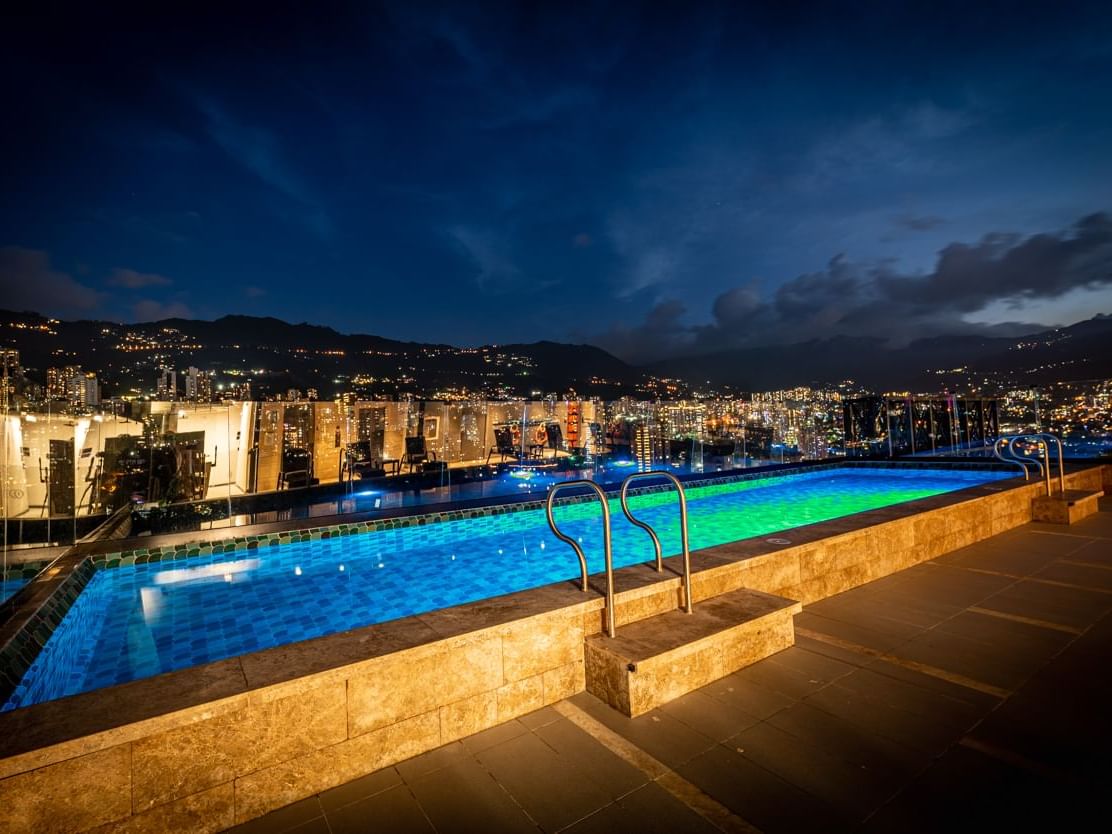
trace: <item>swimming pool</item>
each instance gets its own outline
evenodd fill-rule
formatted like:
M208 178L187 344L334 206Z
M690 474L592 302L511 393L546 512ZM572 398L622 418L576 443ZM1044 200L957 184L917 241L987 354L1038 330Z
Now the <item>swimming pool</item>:
M579 568L574 555L549 532L542 510L524 510L461 520L283 545L279 547L97 570L2 709L12 709L275 646L577 577ZM1014 473L989 470L874 468L827 468L765 478L687 486L692 550L703 548L900 503L1010 477ZM603 569L598 506L590 502L558 506L557 520L563 530L581 540L592 573ZM666 556L680 552L675 494L664 491L635 495L631 508L658 531ZM647 534L628 523L612 500L614 566L650 560L652 552Z

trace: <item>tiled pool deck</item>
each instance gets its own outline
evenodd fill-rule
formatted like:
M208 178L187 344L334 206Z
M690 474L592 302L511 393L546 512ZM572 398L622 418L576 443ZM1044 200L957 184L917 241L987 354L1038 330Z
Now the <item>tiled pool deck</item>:
M1100 513L1070 527L1032 523L806 607L796 619L796 646L631 721L584 693L307 799L233 829L238 832L555 831L814 831L1071 830L1105 806L1104 792L1112 777L1112 710L1112 499L1103 498Z

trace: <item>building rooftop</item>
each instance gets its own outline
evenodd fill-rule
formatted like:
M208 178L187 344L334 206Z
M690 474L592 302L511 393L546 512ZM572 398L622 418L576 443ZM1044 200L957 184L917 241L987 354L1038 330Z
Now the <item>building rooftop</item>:
M1106 754L1112 731L1107 709L1112 683L1107 671L1112 632L1112 500L1104 498L1098 514L1068 528L1034 523L806 607L796 618L797 645L635 719L626 718L586 693L400 763L244 824L236 832L422 831L931 831L977 827L1062 828L1096 808L1112 770Z

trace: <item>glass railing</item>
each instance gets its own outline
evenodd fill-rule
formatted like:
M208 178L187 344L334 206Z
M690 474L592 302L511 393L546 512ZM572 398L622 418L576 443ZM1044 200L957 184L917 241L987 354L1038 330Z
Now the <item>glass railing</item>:
M840 405L826 409L736 400L673 402L562 400L551 399L526 401L379 401L179 403L151 401L108 404L91 414L49 410L11 412L3 418L0 442L4 500L0 508L4 551L36 544L68 544L87 535L113 514L130 513L133 534L154 533L425 503L527 493L557 480L584 476L615 483L631 471L665 467L681 472L713 472L829 456L840 440Z

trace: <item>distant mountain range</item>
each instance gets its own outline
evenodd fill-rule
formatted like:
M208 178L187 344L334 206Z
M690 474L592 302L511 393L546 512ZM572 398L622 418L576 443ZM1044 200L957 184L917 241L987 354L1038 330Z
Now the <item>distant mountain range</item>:
M887 347L883 340L867 337L842 337L684 357L653 363L645 369L657 375L680 377L694 384L729 385L745 390L760 391L813 383L834 383L848 378L873 390L910 390L917 391L968 390L969 385L987 378L990 387L1044 385L1051 382L1112 377L1112 315L1100 315L1064 328L1047 330L1016 338L972 336L949 336L918 340L898 350Z
M547 342L462 348L442 344L399 341L372 335L342 334L330 328L250 316L228 316L212 321L177 319L129 325L98 321L56 321L35 313L0 311L0 345L18 348L31 377L42 382L47 367L75 364L99 372L108 394L152 388L160 366L212 370L223 383L250 380L255 395L313 386L325 397L350 389L372 394L413 393L420 396L461 389L492 396L528 396L537 391L607 397L656 395L658 378L681 379L698 390L762 391L801 385L833 384L849 379L870 390L963 391L988 379L988 390L1072 380L1112 377L1112 316L1104 315L1060 329L1038 332L1021 338L943 337L916 341L901 349L889 349L879 339L846 337L674 358L644 366L633 366L594 346Z
M253 395L283 392L289 388L316 388L324 398L348 389L370 394L414 394L424 396L464 389L493 396L529 396L535 391L563 393L572 388L581 395L612 397L635 393L646 374L597 347L549 342L460 348L444 344L399 341L368 334L343 334L324 326L288 323L278 319L233 315L212 321L177 319L127 325L101 321L57 321L31 312L0 311L0 345L19 348L21 363L40 384L48 367L79 365L99 373L106 395L153 388L162 364L180 371L190 366L215 372L219 383L251 382Z

